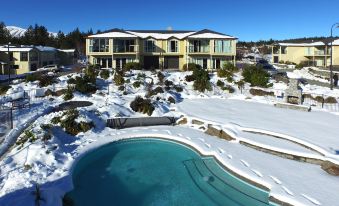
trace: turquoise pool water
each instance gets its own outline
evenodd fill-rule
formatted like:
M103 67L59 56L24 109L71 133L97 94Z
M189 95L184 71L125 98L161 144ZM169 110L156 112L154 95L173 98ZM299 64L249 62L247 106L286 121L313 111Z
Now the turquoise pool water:
M188 147L173 142L155 139L143 139L126 140L113 143L102 147L90 153L81 159L75 167L73 174L73 178L74 190L66 194L74 201L76 206L104 206L108 205L121 206L145 206L190 205L194 206L225 205L229 206L250 205L274 205L268 202L268 192L248 184L225 171L213 158L202 157L196 152Z

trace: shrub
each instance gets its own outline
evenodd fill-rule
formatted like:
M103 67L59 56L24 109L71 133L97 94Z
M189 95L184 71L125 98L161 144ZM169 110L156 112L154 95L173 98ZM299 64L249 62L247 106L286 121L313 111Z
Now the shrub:
M86 132L92 128L94 126L92 122L84 122L82 121L78 123L79 122L75 121L78 117L79 116L79 112L77 110L73 109L63 112L62 117L63 117L61 120L61 117L54 117L51 122L54 124L60 124L61 127L64 128L67 133L72 135L74 136L81 132Z
M125 71L136 70L141 70L142 68L140 64L141 63L135 62L128 62L128 64L127 62L123 68Z
M305 63L301 62L294 67L297 69L301 69L306 66Z
M55 81L53 76L45 75L44 76L40 76L38 80L39 80L39 87L45 87L50 85L56 82L57 81Z
M230 77L228 76L233 76L233 75L230 71L223 69L218 69L217 72L217 76L221 78Z
M250 94L254 96L274 96L274 92L270 92L272 91L268 92L260 89L255 89L251 88L250 90Z
M186 77L185 75L185 79L187 82L191 82L195 80L194 76L192 75L187 75Z
M12 86L4 85L0 85L0 95L2 95L6 93L11 87Z
M84 77L76 77L75 80L75 90L84 94L90 94L95 93L97 89L96 88L95 84L91 82L91 77L85 75Z
M169 97L168 97L167 101L173 104L174 104L176 103L175 99L171 96Z
M229 76L225 79L229 82L232 83L234 81L232 76Z
M143 99L142 97L138 96L130 103L130 106L133 111L143 113L148 115L151 116L155 108L154 108L153 104L152 104L150 99Z
M235 65L229 62L226 62L223 66L223 70L225 70L231 73L234 73L239 71L239 69L235 66L233 66Z
M133 84L134 89L135 88L139 88L141 84L141 82L139 81L135 81Z
M189 64L184 64L183 66L183 70L186 71L194 71L196 69L201 69L201 66L197 64L193 63L187 63Z
M23 147L24 144L28 141L32 143L33 142L37 140L37 138L31 130L25 130L23 135L19 137L17 141L16 140L16 145L20 145L20 148Z
M166 87L170 87L174 85L174 83L172 81L168 80L167 80L164 82Z
M92 66L94 65L92 65L88 66L85 70L85 73L84 78L86 78L89 82L94 83L95 83L98 73L98 72L100 68L100 66L96 65Z
M173 87L176 91L177 92L183 92L183 88L182 87L178 85L174 85L174 87Z
M36 81L40 79L41 74L37 73L30 73L32 74L27 74L25 78L25 82L27 83L28 82L32 82Z
M125 86L123 85L122 85L118 87L119 92L120 91L124 91L125 90Z
M146 78L146 74L144 73L138 73L137 78L138 80L145 79Z
M125 82L123 75L123 72L122 71L118 71L115 73L114 80L115 84L118 86L123 85Z
M244 88L245 84L246 83L242 80L237 81L239 82L235 82L237 85L239 90L240 88L241 91L241 93Z
M337 102L336 98L332 97L327 97L324 101L324 103L329 103L333 104L337 103Z
M244 81L250 83L252 87L253 86L264 87L268 87L269 75L266 71L259 67L253 66L246 66L242 74L244 78Z
M108 79L110 75L110 74L109 70L102 70L100 73L100 77L103 79Z
M220 87L224 87L225 83L223 82L224 81L218 80L216 84L216 85Z
M157 74L158 79L160 84L162 85L164 82L165 75L161 72L159 71Z
M157 87L151 91L149 95L149 96L153 96L158 94L159 93L164 93L164 91L161 87Z
M232 86L228 85L224 87L221 88L224 90L226 90L230 93L234 93L235 91L235 90Z
M204 92L206 90L211 90L210 79L208 72L209 71L207 71L203 69L196 69L193 71L193 75L195 79L195 80L193 84L194 90L199 90L197 91Z
M74 88L70 86L68 86L67 89L64 94L63 98L66 102L67 101L73 98L75 96L73 94Z

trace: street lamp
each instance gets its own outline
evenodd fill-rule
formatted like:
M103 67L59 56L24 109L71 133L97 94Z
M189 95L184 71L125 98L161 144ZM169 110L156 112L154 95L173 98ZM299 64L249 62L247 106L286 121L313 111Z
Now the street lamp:
M332 63L333 57L333 28L339 28L339 23L336 23L332 25L331 30L331 34L330 39L331 43L330 47L331 45L330 60L330 89L333 90L333 67Z
M10 50L10 46L11 42L9 42L8 45L8 61L9 59L8 64L8 85L10 85L10 71L11 63Z

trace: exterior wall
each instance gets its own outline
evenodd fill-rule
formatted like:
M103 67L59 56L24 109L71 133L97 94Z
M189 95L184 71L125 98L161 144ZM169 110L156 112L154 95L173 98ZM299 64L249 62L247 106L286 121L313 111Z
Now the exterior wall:
M333 58L332 62L333 60L333 65L335 66L339 66L339 46L333 46ZM328 65L330 65L329 63ZM330 60L329 61L330 63Z
M111 66L115 69L116 65L115 59L120 58L133 58L137 62L143 63L143 56L159 56L159 62L160 68L164 61L165 56L179 56L179 69L182 69L185 63L190 62L190 59L198 55L208 59L208 69L212 69L212 58L220 58L223 62L230 61L235 64L236 48L236 40L231 40L231 51L228 53L214 53L214 39L210 39L210 49L208 53L187 53L188 40L186 39L179 40L175 38L165 39L167 40L153 39L152 38L146 39L141 39L139 38L135 39L136 44L138 48L137 52L131 53L117 53L113 52L113 45L114 39L110 38L109 41L109 52L89 52L90 39L88 37L86 40L86 53L88 60L90 64L95 64L95 58L106 58L111 57L113 61ZM155 52L146 52L144 46L144 42L148 40L154 40L156 48ZM168 51L168 44L170 40L178 40L178 52L172 52L174 53Z

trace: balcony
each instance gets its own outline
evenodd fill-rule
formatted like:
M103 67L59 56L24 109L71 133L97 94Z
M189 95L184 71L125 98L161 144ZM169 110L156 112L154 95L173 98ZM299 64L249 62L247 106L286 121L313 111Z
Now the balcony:
M316 50L315 52L314 50L314 55L316 56L319 55L317 56L325 55L325 51L323 50Z
M137 45L114 45L113 48L113 53L135 53L139 51L139 46Z
M196 46L190 45L192 46L188 46L188 53L209 53L210 51L210 47L208 46Z

